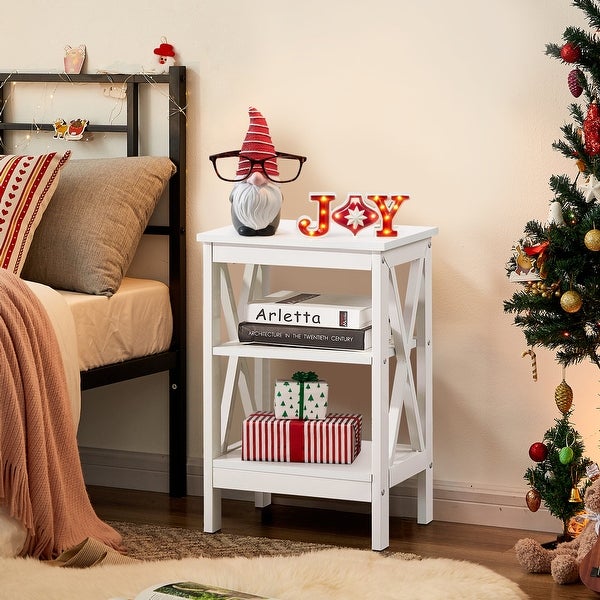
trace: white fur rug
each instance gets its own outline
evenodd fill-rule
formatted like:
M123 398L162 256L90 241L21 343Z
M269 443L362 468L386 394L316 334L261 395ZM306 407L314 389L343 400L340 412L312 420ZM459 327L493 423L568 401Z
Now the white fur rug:
M0 559L0 600L107 600L113 598L133 599L137 593L153 585L170 581L190 580L285 600L346 600L350 598L385 600L522 600L527 598L515 583L479 565L446 559L403 560L369 551L335 549L309 553L292 557L234 558L209 559L197 558L151 562L122 566L101 566L78 570L50 566L31 559Z

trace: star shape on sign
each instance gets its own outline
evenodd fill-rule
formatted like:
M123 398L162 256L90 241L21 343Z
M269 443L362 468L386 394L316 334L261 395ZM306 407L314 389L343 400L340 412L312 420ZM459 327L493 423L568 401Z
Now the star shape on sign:
M345 217L348 225L354 228L362 227L363 223L366 218L365 211L356 207L354 209L348 210Z
M600 182L594 175L590 175L589 179L583 187L584 193L585 198L588 202L593 200L597 201L600 200Z
M350 195L345 203L337 209L333 211L331 217L336 223L350 230L355 236L361 230L376 223L379 217L379 213L366 204L361 195Z

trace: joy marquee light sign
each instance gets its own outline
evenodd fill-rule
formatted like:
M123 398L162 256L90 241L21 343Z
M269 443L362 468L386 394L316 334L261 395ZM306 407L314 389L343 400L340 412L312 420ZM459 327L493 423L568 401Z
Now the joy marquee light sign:
M347 229L356 235L362 230L377 223L381 220L381 226L376 232L377 237L396 237L397 233L392 224L395 215L403 202L409 199L409 195L367 195L367 200L374 204L366 203L361 194L349 194L346 202L332 212L329 207L336 198L335 194L325 193L311 193L309 199L318 203L318 221L315 225L308 216L301 216L297 221L297 227L302 234L313 237L323 236L329 231L330 220Z

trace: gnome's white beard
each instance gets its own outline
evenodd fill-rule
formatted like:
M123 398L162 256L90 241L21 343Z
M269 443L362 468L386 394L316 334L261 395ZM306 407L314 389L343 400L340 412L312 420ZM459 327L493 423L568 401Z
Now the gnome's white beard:
M256 186L250 183L244 182L240 182L235 184L230 196L230 200L232 203L232 211L242 224L255 230L259 230L264 228L270 224L276 217L280 211L283 197L280 188L275 184L271 182L261 186Z

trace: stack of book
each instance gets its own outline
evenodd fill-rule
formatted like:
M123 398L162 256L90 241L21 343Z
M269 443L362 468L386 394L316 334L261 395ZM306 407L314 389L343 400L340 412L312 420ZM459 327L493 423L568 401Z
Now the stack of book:
M334 349L367 350L371 347L371 331L372 317L371 298L366 296L302 293L284 290L267 295L248 303L245 319L238 326L239 341L263 344Z

